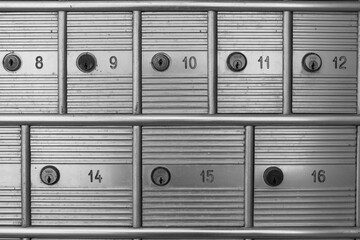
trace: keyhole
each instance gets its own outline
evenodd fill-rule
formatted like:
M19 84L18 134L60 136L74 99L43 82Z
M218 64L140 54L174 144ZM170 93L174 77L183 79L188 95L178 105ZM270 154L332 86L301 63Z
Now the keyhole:
M238 69L236 70L240 69L242 64L241 65L240 61L236 61L234 65L235 69Z
M12 66L13 66L14 63L12 58L11 60L10 58L9 65Z
M277 181L275 177L274 176L272 182L275 186L277 182Z
M50 176L48 176L47 181L49 184L50 184L52 180Z
M317 62L313 61L311 63L311 69L314 70L317 68Z
M163 62L163 60L161 58L158 63L159 63L159 66L162 66Z
M84 63L84 69L87 70L88 68L88 67L87 63Z
M159 177L159 183L161 186L164 182L164 181L163 177Z

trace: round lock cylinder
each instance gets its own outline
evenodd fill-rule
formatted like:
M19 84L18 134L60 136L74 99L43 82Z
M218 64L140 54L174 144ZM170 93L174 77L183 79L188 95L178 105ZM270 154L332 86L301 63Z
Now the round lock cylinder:
M8 71L9 71L13 72L19 70L21 66L21 59L17 55L10 53L5 56L3 60L3 67Z
M47 166L43 167L40 173L40 177L42 182L47 185L53 185L57 183L59 181L60 177L60 173L58 169L56 167L52 166Z
M156 70L161 72L165 71L169 68L170 64L170 57L164 53L158 53L153 56L151 61L152 67Z
M168 169L163 167L158 167L154 169L151 174L151 179L154 184L158 186L163 186L167 185L170 181L171 177L170 173Z
M302 65L305 70L309 72L314 72L319 71L322 65L322 60L320 56L318 54L314 53L309 53L305 55L302 60Z
M273 187L279 186L283 181L284 177L282 170L277 167L270 167L266 169L263 176L265 183L270 186Z
M79 55L77 59L77 66L80 71L87 73L91 72L95 69L96 65L96 60L95 56L90 53L86 52Z
M239 72L243 70L244 70L247 65L247 59L244 54L243 54L239 52L234 52L229 55L227 59L227 65L230 70L234 72Z

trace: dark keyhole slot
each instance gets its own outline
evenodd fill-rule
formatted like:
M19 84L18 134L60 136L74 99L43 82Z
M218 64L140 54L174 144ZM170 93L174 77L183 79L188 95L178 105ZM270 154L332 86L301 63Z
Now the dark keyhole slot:
M50 176L48 176L47 181L49 183L51 183L51 179L52 180Z
M158 167L154 169L151 174L151 179L154 184L158 186L163 186L167 185L170 181L171 176L169 170L166 168L162 167Z
M77 61L77 65L80 70L84 72L90 72L94 70L96 65L96 61L94 56L88 53L83 53L85 54L80 55Z
M273 187L279 186L282 182L284 178L284 176L282 170L276 167L270 167L266 169L263 176L265 183L270 186Z
M9 64L11 67L13 66L14 62L12 59L10 59Z
M160 67L161 65L162 67L163 61L161 58L158 63L159 63Z

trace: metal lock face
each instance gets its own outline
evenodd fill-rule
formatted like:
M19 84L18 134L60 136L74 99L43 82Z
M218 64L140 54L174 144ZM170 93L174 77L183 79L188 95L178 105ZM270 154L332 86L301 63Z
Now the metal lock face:
M302 60L302 64L304 69L309 72L314 72L318 71L321 67L322 65L322 61L319 55L315 53L309 53L305 55Z
M3 60L3 67L8 71L12 71L10 72L17 71L21 66L21 60L17 55L10 53L6 55Z
M164 53L156 53L152 58L151 63L153 68L158 71L164 71L168 69L170 65L170 60L169 56Z
M47 166L43 167L40 173L40 175L41 181L47 185L53 185L57 183L59 181L60 177L60 173L58 169L56 167L52 166Z
M239 72L245 69L245 68L247 64L247 60L244 54L243 54L239 52L234 52L229 55L227 59L227 65L230 70L235 72Z
M163 167L158 167L154 169L151 174L151 179L154 184L158 186L163 186L167 185L170 181L171 177L170 173L168 169Z
M284 177L282 170L276 167L270 167L266 169L263 176L265 183L270 186L273 187L279 186L282 182Z
M87 73L91 72L95 69L96 65L96 60L95 56L90 53L86 52L81 54L80 54L78 58L77 59L77 67L78 67L80 71Z

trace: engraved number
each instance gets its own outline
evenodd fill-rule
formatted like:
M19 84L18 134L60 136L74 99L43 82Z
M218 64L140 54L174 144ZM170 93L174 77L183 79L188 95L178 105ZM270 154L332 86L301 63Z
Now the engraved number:
M263 64L264 64L263 62L267 63L266 64L266 68L269 69L270 65L269 56L266 57L264 61L262 55L258 60L258 61L260 64L260 69L263 69Z
M314 170L311 175L313 176L313 180L315 184L317 182L321 183L324 183L326 179L325 172L325 170L320 170L318 171Z
M190 69L196 69L197 65L197 61L195 57L193 56L192 56L188 59L189 58L185 56L183 60L181 61L184 62L185 66L185 70L186 68L187 70L189 65Z
M205 183L205 182L210 183L214 182L215 179L214 174L214 170L205 170L201 171L200 175L202 179L202 182Z
M93 170L89 170L91 171L88 173L88 175L90 178L90 182L93 182L95 179L95 181L97 180L100 184L102 180L103 179L101 175L100 176L100 172L101 171L97 170L94 178Z
M43 60L42 56L37 56L35 60L36 60L36 61L35 65L37 69L42 69L43 67Z
M340 56L339 58L337 57L336 56L333 60L335 67L335 69L346 69L345 63L347 62L347 58L344 56ZM337 65L340 64L339 66Z
M118 61L116 57L115 56L111 56L109 60L110 64L110 68L112 69L116 69L117 67Z

